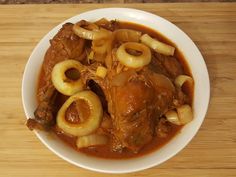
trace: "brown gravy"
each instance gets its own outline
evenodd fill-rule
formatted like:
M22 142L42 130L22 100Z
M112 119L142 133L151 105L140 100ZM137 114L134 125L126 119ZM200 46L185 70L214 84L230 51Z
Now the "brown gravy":
M141 156L152 152L160 148L166 144L168 142L178 133L179 133L182 127L182 126L171 125L171 131L169 132L167 137L163 138L158 138L160 137L155 136L150 143L144 146L138 153L134 153L125 149L121 152L123 153L115 152L111 151L109 147L111 146L109 145L100 146L85 148L81 149L77 149L76 144L76 139L77 138L68 136L62 133L56 129L54 129L54 131L60 139L61 139L66 143L76 150L80 152L82 152L88 155L89 155L102 158L117 159L124 159L136 157L140 157Z

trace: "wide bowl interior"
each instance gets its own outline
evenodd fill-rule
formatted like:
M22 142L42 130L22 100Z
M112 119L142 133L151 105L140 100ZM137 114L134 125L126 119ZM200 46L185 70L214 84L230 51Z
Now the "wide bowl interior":
M98 172L115 173L121 173L138 171L144 169L160 164L173 156L187 145L197 132L201 125L206 113L208 105L210 92L209 78L206 66L203 58L198 49L192 41L186 34L173 24L166 20L158 16L139 10L124 8L107 8L105 9L99 9L80 14L69 19L63 22L50 31L47 35L45 35L35 48L32 53L25 68L22 84L22 97L24 109L27 118L34 117L33 113L37 105L36 100L36 89L40 67L43 61L45 53L49 46L49 41L58 31L64 23L69 22L75 23L76 22L83 19L90 21L94 21L104 17L108 19L116 19L124 21L129 21L147 26L156 30L174 42L184 55L190 67L195 82L193 107L194 113L194 120L183 128L181 132L168 143L160 149L150 154L136 158L124 160L112 160L96 158L77 152L60 141L55 135L40 131L35 131L38 138L53 152L65 160L75 165Z

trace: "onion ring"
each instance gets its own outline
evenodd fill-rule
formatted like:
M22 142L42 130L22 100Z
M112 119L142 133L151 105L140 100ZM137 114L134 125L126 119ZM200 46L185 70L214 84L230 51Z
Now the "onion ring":
M73 29L74 33L80 37L88 40L96 40L104 38L107 38L109 34L107 30L97 29L94 27L91 30L83 28L82 26L87 26L85 25L89 26L88 25L92 26L91 23L88 22L84 20L81 20L81 21L75 24L74 23Z
M101 122L103 116L103 112L102 105L99 99L99 98L94 92L90 91L82 91L70 97L62 106L58 112L57 117L57 126L62 129L65 133L75 136L84 136L89 134L95 131L99 126ZM81 99L85 101L86 101L90 109L90 114L88 118L84 122L77 124L70 123L65 119L66 113L66 111L71 104L75 101Z
M186 82L190 82L192 84L193 83L193 79L189 76L185 75L180 75L176 77L175 81L174 81L176 86L181 87L182 87L182 85Z
M182 124L186 124L190 122L191 120L192 122L193 116L192 110L191 106L190 106L186 104L184 105L183 105L177 108L177 111L179 119L181 123Z
M134 42L129 42L122 44L117 50L116 55L119 61L123 64L128 67L135 68L139 68L144 66L150 63L151 59L151 52L149 48L143 44ZM132 49L141 52L141 55L137 56L129 54L126 50L128 49Z
M175 109L178 111L170 110L169 111L165 113L165 115L168 121L174 124L179 125L184 125L192 121L193 120L193 116L192 109L189 105L185 104L186 105L182 105L179 107Z
M172 110L169 110L169 111L165 113L166 119L170 122L176 125L181 125L181 123L179 119L179 117L176 111Z
M68 78L67 77L65 73L68 70L73 68L79 71L80 72L84 69L83 65L79 62L75 60L66 60L56 64L53 68L52 73L52 82L56 89L61 93L65 95L71 96L72 95L79 91L83 90L84 86L82 81L80 78L76 80L72 80Z

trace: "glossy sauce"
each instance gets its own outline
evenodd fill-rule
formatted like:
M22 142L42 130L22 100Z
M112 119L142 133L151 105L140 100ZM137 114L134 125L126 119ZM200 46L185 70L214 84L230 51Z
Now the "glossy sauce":
M122 153L116 152L112 152L110 149L110 144L109 144L105 146L100 146L85 148L78 150L76 147L76 138L74 137L69 136L65 134L60 130L56 127L53 128L53 132L57 134L58 137L73 148L80 152L82 152L88 155L104 158L120 159L138 157L154 151L160 148L170 141L176 134L180 133L182 126L178 126L171 124L171 129L167 136L168 137L162 138L155 136L150 143L144 146L139 152L140 153L134 153L125 149ZM176 47L175 53L174 56L178 59L182 66L184 70L185 74L192 76L189 67L186 62L183 55L178 49L174 43L173 43L168 39L156 31L153 30L144 26L127 22L119 22L119 27L121 28L125 28L137 30L143 32L141 33L146 33L154 37L163 42ZM184 84L184 91L189 97L190 98L190 102L192 103L193 95L193 88L190 88L190 86L186 84ZM59 106L63 104L67 97L61 95L57 98ZM44 83L43 78L44 74L42 69L41 72L39 82L39 87L40 87L44 85Z
M139 157L146 154L150 153L160 148L173 138L177 133L179 133L182 127L182 126L171 125L171 130L168 134L168 136L164 138L160 138L156 136L153 138L151 142L143 147L138 153L134 153L125 149L121 152L123 153L118 152L114 152L110 150L110 145L99 146L86 148L81 149L77 149L76 144L76 139L75 137L71 137L61 132L56 129L54 131L60 139L61 139L66 143L76 150L80 152L82 152L88 155L92 155L93 156L102 158L119 159L124 159L128 158Z

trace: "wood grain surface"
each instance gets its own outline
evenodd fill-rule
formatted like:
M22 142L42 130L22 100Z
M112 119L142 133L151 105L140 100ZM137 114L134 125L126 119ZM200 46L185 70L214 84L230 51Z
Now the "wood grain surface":
M181 2L218 2L233 2L236 0L0 0L0 4L60 4L71 3L75 4L82 3L161 3L172 2L176 3Z
M168 177L172 176L179 177L236 177L236 115L235 111L236 105L236 3L199 3L183 4L179 3L177 4L139 4L119 5L111 4L91 5L87 4L83 5L0 5L0 130L1 134L0 147L0 177L42 177L58 177L67 176L100 177L119 176L92 172L72 165L56 156L39 141L33 132L29 131L24 124L25 118L21 98L21 83L24 67L30 54L37 43L44 35L56 25L68 18L82 12L97 8L108 7L131 7L144 10L162 16L175 24L187 33L193 40L199 48L202 53L207 65L210 76L211 84L211 98L208 112L205 120L200 130L188 146L174 157L162 164L147 170L135 173L119 175L125 177L131 176L136 177L148 176L149 177Z

